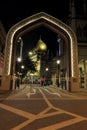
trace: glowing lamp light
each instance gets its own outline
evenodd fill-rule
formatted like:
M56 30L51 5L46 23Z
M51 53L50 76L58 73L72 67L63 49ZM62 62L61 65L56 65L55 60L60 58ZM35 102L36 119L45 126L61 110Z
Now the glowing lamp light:
M46 72L47 71L50 69L46 68Z
M30 56L34 54L33 53L31 50L29 53Z
M24 69L24 65L22 65L21 68Z
M21 62L22 60L19 56L17 59L18 62Z
M60 64L60 60L57 60L57 64Z

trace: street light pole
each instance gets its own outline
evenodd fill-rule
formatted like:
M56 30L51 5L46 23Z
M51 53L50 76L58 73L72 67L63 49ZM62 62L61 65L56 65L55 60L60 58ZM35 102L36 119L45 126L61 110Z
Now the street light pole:
M46 78L48 78L48 70L50 69L46 68L45 71L46 69Z
M18 60L20 63L22 59L22 55L23 45L23 41L21 37L19 37L18 41L20 44L20 58L19 56Z
M22 60L22 56L23 44L23 40L21 39L20 51L20 57Z
M60 65L59 67L60 63L60 60L57 60L57 81L56 79L58 88L59 86L59 81L60 83L59 78L59 73Z

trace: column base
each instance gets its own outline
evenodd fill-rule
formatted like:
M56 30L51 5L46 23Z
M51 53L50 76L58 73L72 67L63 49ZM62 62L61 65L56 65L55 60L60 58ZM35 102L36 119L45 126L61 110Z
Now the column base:
M73 92L79 92L80 89L79 84L79 79L76 77L71 77L70 83L71 81L71 87L70 91Z
M3 75L2 78L0 90L4 90L7 91L5 90L10 91L12 90L13 80L11 75Z

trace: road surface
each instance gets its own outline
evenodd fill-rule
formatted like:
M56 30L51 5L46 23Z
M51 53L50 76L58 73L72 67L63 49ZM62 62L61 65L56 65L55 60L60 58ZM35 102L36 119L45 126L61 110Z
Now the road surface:
M52 86L45 86L43 87L39 85L35 85L34 84L30 85L26 85L22 87L24 88L18 90L18 89L11 93L6 96L1 97L0 100L0 130L51 130L78 130L87 130L87 96L85 92L85 94L79 93L70 93L58 88L51 85Z

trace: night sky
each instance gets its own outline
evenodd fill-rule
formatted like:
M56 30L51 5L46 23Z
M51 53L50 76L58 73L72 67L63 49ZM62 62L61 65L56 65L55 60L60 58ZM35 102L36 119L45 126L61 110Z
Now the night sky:
M53 0L55 1L49 0L33 0L31 1L27 0L23 1L25 0L18 1L20 0L1 0L0 3L0 19L7 33L11 27L15 24L21 20L22 20L32 15L37 13L42 12L48 13L48 14L53 16L64 22L66 22L67 18L68 18L69 10L69 0ZM48 43L48 48L53 49L55 43L56 46L57 38L57 34L54 33L50 30L46 28L42 27L40 28L39 28L27 33L28 34L23 35L23 40L24 44L23 49L26 53L32 47L34 47L38 40L41 34L41 38L47 45Z
M49 14L65 22L66 21L69 9L69 0L53 0L55 1L49 0L29 0L31 1L27 0L1 0L0 3L0 19L2 22L7 32L14 24L15 24L21 20L30 16L36 13L40 12L44 12Z

